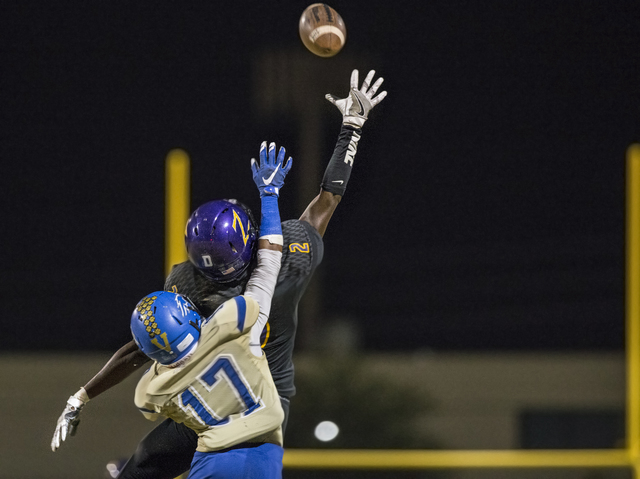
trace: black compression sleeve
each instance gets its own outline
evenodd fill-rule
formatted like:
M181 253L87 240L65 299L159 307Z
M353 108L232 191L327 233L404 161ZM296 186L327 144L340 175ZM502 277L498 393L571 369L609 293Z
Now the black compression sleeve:
M349 125L343 124L332 156L326 169L324 175L321 185L322 189L331 193L343 196L349 179L354 159L357 149L357 145L361 135L362 130Z

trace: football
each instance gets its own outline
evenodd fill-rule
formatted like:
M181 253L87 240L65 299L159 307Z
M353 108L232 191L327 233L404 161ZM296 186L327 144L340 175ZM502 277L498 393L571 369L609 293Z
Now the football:
M337 54L344 46L346 39L346 28L343 19L333 8L326 4L317 3L308 6L301 15L299 23L299 33L302 41L308 50L320 57L331 57Z

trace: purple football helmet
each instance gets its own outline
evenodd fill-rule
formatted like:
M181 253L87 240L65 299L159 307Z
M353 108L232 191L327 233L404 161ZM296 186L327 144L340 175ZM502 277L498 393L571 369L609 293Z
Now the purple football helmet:
M190 261L201 271L211 279L217 282L225 282L232 281L240 277L250 264L257 246L257 232L254 220L249 209L235 200L215 200L203 204L194 211L188 220L185 233L185 244Z

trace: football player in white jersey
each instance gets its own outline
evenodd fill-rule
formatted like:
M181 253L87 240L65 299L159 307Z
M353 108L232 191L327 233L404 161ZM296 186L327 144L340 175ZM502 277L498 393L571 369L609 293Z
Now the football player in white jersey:
M260 334L268 319L273 294L280 269L283 239L278 204L278 193L291 166L291 158L284 164L285 151L282 147L276 159L274 145L266 152L266 144L262 145L260 162L252 161L253 176L261 196L261 220L257 264L252 273L244 293L225 302L209 318L203 318L190 301L180 294L164 291L153 292L139 302L131 317L131 332L140 350L155 361L138 383L135 394L135 404L150 421L164 416L186 425L198 434L198 443L188 478L280 478L282 473L283 442L281 426L284 416L277 390L270 373L266 357L260 346Z

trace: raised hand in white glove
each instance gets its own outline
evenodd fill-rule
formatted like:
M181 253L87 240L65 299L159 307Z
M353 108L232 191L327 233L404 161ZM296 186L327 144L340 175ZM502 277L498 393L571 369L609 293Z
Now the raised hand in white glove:
M51 444L52 451L56 451L60 446L62 442L66 440L67 436L71 436L75 435L77 427L80 421L79 416L82 409L85 403L89 399L84 400L80 397L82 394L76 393L76 395L70 397L65 408L62 413L58 418L56 427Z
M325 98L337 107L343 115L343 123L360 129L368 118L368 114L371 109L386 97L388 92L384 91L374 97L376 93L383 81L383 78L379 78L371 87L371 82L375 74L374 70L370 71L363 82L362 87L358 90L358 78L359 74L357 68L351 73L350 88L350 94L345 98L341 99L331 94L325 95Z

